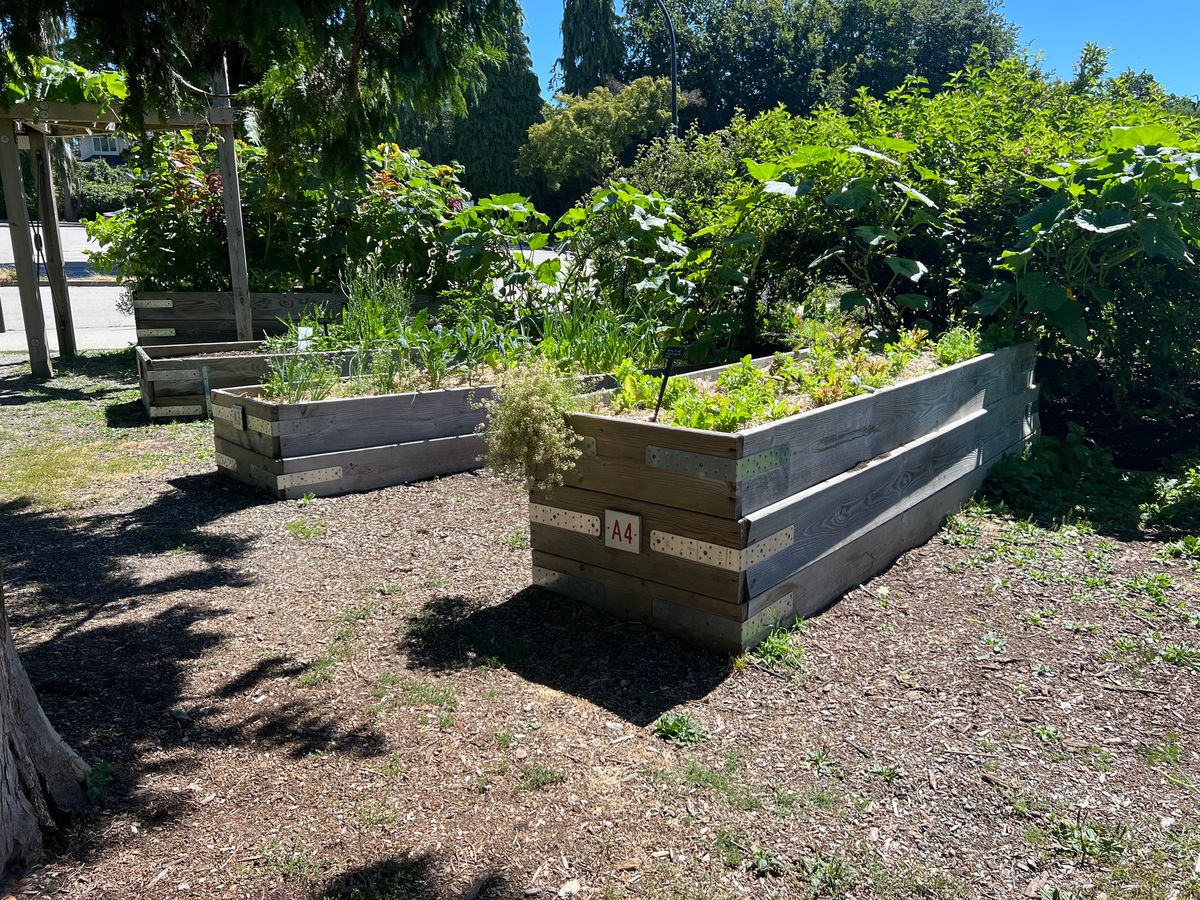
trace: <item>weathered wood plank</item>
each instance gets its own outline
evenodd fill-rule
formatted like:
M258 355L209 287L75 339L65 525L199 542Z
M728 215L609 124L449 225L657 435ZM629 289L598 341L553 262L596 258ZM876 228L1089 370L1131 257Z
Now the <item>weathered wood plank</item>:
M737 604L740 600L741 574L673 556L650 552L634 553L607 547L601 538L536 523L530 523L531 544L534 549L618 573L708 596L718 601ZM643 540L647 540L648 530L643 521Z
M748 604L748 613L754 617L761 617L764 612L781 624L789 624L797 618L808 618L822 611L850 590L881 573L906 551L924 543L937 532L945 519L963 506L984 482L990 464L973 470L873 528L839 545L786 577L766 591L751 598ZM761 640L770 629L748 629L744 636L747 648ZM1006 452L1017 452L1027 444L1025 439L1007 448ZM1004 454L997 454L993 463Z
M746 515L905 444L952 421L965 417L1031 383L1033 346L1026 344L1003 349L878 391L743 431L742 454L748 456L778 448L786 452L786 465L739 484L739 515Z

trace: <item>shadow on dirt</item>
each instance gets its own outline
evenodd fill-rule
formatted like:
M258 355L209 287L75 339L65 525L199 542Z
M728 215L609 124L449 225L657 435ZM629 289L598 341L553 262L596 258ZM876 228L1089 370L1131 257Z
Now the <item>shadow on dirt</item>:
M707 695L728 677L729 661L718 654L698 649L640 624L622 621L538 588L528 588L493 606L481 606L463 597L438 598L427 603L411 623L402 645L412 668L447 671L474 665L503 666L523 678L587 700L638 726L647 725L671 708Z
M418 855L392 857L353 869L330 880L309 895L312 900L460 900L466 896L475 900L512 900L524 896L524 892L508 883L502 876L491 872L482 873L471 885L451 887L442 871L444 864L438 854L423 853Z

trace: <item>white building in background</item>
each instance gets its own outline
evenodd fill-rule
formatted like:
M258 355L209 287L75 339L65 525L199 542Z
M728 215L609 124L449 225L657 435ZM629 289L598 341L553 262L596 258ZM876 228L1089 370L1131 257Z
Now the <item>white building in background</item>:
M94 159L102 159L115 164L122 163L122 155L128 144L125 139L117 135L88 135L78 138L78 149L80 161L88 161Z

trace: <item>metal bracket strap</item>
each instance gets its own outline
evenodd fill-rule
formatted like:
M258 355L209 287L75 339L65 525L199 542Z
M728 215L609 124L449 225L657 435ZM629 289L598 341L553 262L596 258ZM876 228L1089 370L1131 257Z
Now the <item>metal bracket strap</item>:
M735 483L747 480L772 471L785 465L789 457L788 445L780 445L738 460L718 458L712 455L653 446L646 446L646 464L651 467L693 476Z
M149 371L145 376L146 381L156 382L187 381L199 378L201 373L199 369L179 369L177 370Z
M176 330L173 328L143 328L141 329L136 329L136 336L140 338L167 337L172 337L176 335Z
M530 519L532 523L545 525L572 531L591 536L599 537L601 533L600 518L596 516L541 504L530 503Z
M153 406L150 410L150 417L163 418L182 416L202 415L203 411L203 407L198 405L181 405L177 406Z
M134 298L131 305L133 309L168 309L173 308L173 300L170 298Z
M276 490L281 490L308 485L325 483L341 479L343 475L343 468L339 466L329 467L282 475L275 475L266 471L259 466L251 465L248 470L251 478Z
M215 464L219 467L235 471L238 469L238 461L233 457L216 451L215 456Z
M247 415L245 429L273 437L286 436L294 436L315 433L334 423L334 416L311 417L281 421L272 421L251 415Z
M578 600L599 604L604 599L604 589L602 585L592 580L559 572L540 566L534 565L532 571L532 580L533 584Z
M734 572L743 572L794 544L794 526L788 527L741 550L662 531L651 530L650 547L652 551Z
M244 408L239 405L225 406L213 404L211 411L211 415L214 420L218 419L229 423L240 430L246 430L246 418Z

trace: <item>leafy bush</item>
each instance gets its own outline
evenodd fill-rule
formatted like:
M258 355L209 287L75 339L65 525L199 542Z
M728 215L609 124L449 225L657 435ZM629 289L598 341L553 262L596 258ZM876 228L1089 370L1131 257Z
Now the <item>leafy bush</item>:
M665 713L654 723L654 733L669 743L679 746L691 746L699 743L704 740L706 736L704 730L690 713L685 711L677 713Z
M979 355L981 350L981 338L978 331L964 326L956 326L939 337L934 347L934 353L940 365L948 366L971 359Z
M573 467L581 452L577 446L577 435L569 425L566 416L576 406L577 390L573 382L562 377L557 368L545 359L535 357L501 374L493 398L482 401L488 417L484 428L487 444L487 464L498 471L518 472L528 478L541 490L562 483L564 473Z

